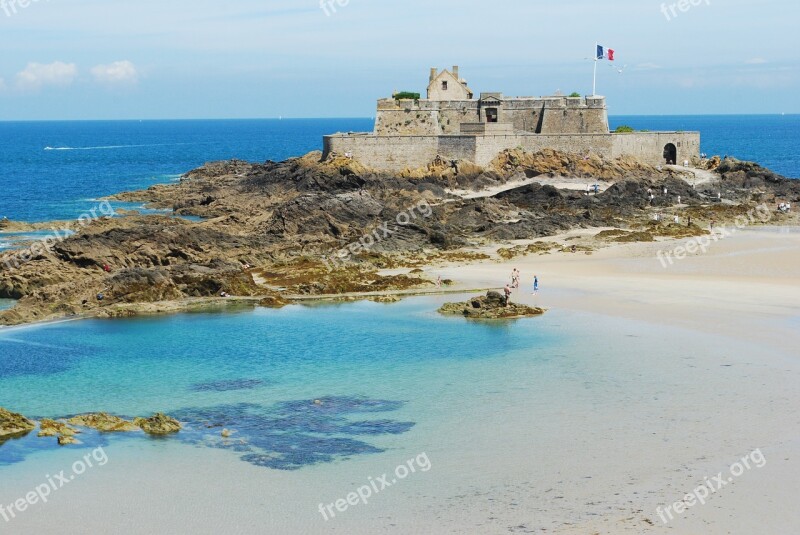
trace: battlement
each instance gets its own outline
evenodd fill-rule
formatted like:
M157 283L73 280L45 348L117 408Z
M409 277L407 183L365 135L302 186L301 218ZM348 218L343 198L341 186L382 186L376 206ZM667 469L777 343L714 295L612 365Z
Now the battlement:
M478 99L468 98L449 100L441 97L415 100L387 98L378 100L374 133L378 135L453 135L465 132L481 132L480 128L473 126L461 127L462 123L467 125L486 124L504 124L506 127L490 127L490 129L523 133L553 134L588 133L608 133L608 122L605 98L601 96L585 97L568 97L559 95L543 97L506 97L502 92L483 92Z

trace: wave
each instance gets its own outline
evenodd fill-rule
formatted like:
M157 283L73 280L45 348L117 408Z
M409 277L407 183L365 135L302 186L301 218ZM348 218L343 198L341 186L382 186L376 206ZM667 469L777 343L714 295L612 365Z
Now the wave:
M121 145L98 146L80 147L55 147L47 146L43 149L46 151L62 151L85 150L104 150L130 148L145 147L167 146L190 145L194 143L164 143L162 144L143 144Z

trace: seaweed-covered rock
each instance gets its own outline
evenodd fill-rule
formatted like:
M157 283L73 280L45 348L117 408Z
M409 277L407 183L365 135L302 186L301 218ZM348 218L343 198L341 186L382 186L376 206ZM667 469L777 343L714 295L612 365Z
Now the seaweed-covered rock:
M25 435L35 428L34 422L20 414L11 412L1 407L0 408L0 441L4 438L8 438L21 435Z
M56 421L51 419L42 419L40 422L40 430L37 436L42 437L62 436L66 437L70 437L81 432L69 426L65 423Z
M128 432L138 430L138 426L131 422L110 414L101 412L102 413L93 413L75 416L67 420L68 424L76 426L92 428L104 432Z
M486 295L472 298L465 303L446 303L439 309L439 313L446 315L460 315L468 318L479 319L511 319L536 316L543 314L545 310L541 308L512 303L507 303L505 298L497 292L489 291Z
M180 431L182 428L181 424L176 420L162 413L158 413L148 418L134 418L134 424L140 428L146 433L156 435L162 435L174 433Z
M63 446L66 445L80 444L81 443L77 439L72 436L62 435L60 435L57 440L59 445Z

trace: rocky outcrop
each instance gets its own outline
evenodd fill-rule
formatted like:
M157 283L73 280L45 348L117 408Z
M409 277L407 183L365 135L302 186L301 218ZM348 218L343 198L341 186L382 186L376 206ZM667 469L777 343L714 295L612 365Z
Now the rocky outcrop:
M0 443L5 439L24 435L36 428L35 423L24 416L20 414L12 412L0 407Z
M100 413L92 413L71 417L66 422L71 425L90 428L104 432L126 432L135 431L140 428L132 422L107 413L102 412Z
M664 178L684 174L670 169L660 169L643 163L632 157L626 157L610 160L595 154L585 156L570 154L548 149L535 153L530 153L520 149L508 149L499 154L490 165L490 169L504 176L512 176L521 172L530 177L543 175L554 176L588 178L599 180L618 180L636 178L643 179Z
M446 315L458 315L473 319L512 319L542 315L545 309L507 302L504 296L494 291L489 291L486 295L472 298L465 303L447 303L439 309L439 313Z
M41 437L66 436L73 436L81 432L62 422L57 421L50 419L42 419L40 422L40 430L37 436Z
M490 169L478 169L468 163L439 158L420 172L389 174L368 169L351 159L338 156L322 162L319 151L283 162L248 163L237 160L211 163L186 174L179 183L154 186L146 190L117 195L115 199L149 203L154 207L203 218L199 221L159 215L101 218L77 229L74 235L62 238L20 262L19 251L0 252L0 298L18 299L13 309L0 311L0 326L70 317L121 317L152 309L176 311L229 296L260 299L265 306L281 306L288 297L427 288L433 284L424 278L381 274L378 270L401 266L423 266L470 249L505 240L532 240L574 229L596 227L641 229L652 216L652 209L677 210L679 196L683 211L714 204L720 187L726 198L749 205L774 198L796 202L800 191L800 181L785 180L753 164L726 159L718 169L719 182L696 190L683 179L683 171L655 168L630 159L606 160L592 155L584 157L549 151L531 154L511 149L500 154ZM540 175L606 179L614 184L597 196L535 183ZM492 194L484 188L503 186L520 178L533 183ZM486 195L457 197L456 188ZM726 221L717 210L712 215L720 225ZM695 211L699 220L712 211ZM659 194L665 185L669 195ZM426 211L412 210L424 204ZM655 192L652 203L647 190Z
M182 428L181 424L176 420L162 413L158 413L148 418L136 418L133 423L140 428L146 433L154 435L164 435L179 432Z
M726 157L714 171L720 175L720 184L716 189L722 192L726 199L740 200L747 199L756 191L762 194L763 200L772 200L777 198L783 201L800 202L800 180L793 180L773 172L753 162L741 161L731 157ZM712 195L717 193L711 190Z

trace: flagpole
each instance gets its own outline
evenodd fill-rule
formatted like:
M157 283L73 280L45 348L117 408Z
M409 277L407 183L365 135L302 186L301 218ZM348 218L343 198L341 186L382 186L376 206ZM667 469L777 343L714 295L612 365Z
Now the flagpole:
M597 55L597 51L598 43L596 43L595 48L594 57L595 55L594 62L593 87L592 96L596 96L596 80L597 64L598 60Z

